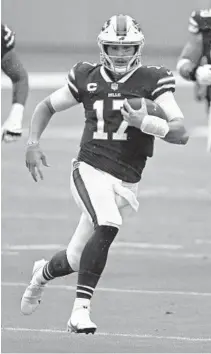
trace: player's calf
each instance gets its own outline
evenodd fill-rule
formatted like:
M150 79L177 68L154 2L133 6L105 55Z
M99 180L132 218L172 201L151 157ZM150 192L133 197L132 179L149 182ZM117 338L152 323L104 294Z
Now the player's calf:
M46 282L54 279L55 278L65 276L70 274L74 272L70 266L67 258L66 251L67 250L63 250L61 251L56 253L52 258L44 267L40 276L40 281L46 283Z
M89 315L90 311L90 301L93 295L96 286L105 267L107 259L109 249L118 231L118 228L113 226L107 226L103 225L101 226L97 226L92 236L89 240L85 246L81 256L80 263L76 296L71 316L68 322L68 329L69 329L77 333L94 333L97 327L91 320Z

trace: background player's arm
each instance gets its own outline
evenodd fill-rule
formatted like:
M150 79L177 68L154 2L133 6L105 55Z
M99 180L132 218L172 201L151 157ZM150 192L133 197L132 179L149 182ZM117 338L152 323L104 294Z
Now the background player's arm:
M19 136L21 136L22 130L22 124L24 109L29 90L28 83L28 75L17 55L13 49L6 52L1 61L1 67L4 73L11 79L12 83L12 88L13 92L12 97L12 106L9 115L4 123L2 127L2 140L7 141L14 141Z
M177 64L177 70L182 77L187 80L191 80L194 81L196 80L195 73L198 66L202 58L203 48L203 41L202 34L200 33L190 33L189 38L189 40L183 49L183 50Z
M30 126L29 138L29 142L34 142L34 143L38 142L43 132L47 126L51 118L55 112L59 112L68 109L80 103L74 98L69 89L68 85L66 85L54 92L49 96L42 101L37 105L33 114Z
M1 67L4 73L11 79L13 87L13 91L12 104L19 104L23 106L24 108L28 94L29 87L28 86L28 76L27 72L23 66L17 55L14 50L11 50L5 54L1 61Z

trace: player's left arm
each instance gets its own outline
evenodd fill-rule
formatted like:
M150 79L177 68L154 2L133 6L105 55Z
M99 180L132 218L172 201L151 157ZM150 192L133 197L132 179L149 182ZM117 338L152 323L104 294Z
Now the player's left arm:
M22 131L22 123L24 110L28 94L29 89L28 82L28 76L27 72L23 66L14 49L12 49L6 53L3 57L1 61L1 67L4 73L11 79L12 83L13 96L12 97L12 106L8 117L3 125L2 130L2 138L6 141L7 136L11 135L11 141L15 139L15 135L20 136Z
M169 130L165 137L162 139L170 143L178 144L182 144L184 145L188 142L189 136L185 128L184 123L184 118L183 114L178 105L172 92L170 91L166 91L155 99L155 101L163 110L168 120L168 124Z
M184 126L184 118L183 114L178 105L175 99L174 94L176 87L176 83L175 78L172 72L164 67L160 67L157 71L156 82L154 86L154 90L151 93L151 99L157 103L163 110L166 116L167 120L168 127L166 130L167 132L163 138L166 142L177 144L186 144L189 138L186 130Z
M121 112L125 120L131 125L142 130L142 132L159 137L170 143L179 144L186 144L189 138L184 125L184 117L180 109L175 100L173 93L175 90L175 79L171 71L163 67L153 67L151 72L154 76L150 77L153 79L152 89L150 93L150 99L157 103L163 109L165 116L163 119L153 115L149 115L147 111L146 105L143 98L142 102L142 106L140 110L133 110L127 101L124 104Z

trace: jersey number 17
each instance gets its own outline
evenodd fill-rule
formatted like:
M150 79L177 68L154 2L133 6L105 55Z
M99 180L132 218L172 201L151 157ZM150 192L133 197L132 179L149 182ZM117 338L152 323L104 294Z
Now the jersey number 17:
M94 132L93 139L107 140L108 138L108 133L104 131L105 129L105 121L103 116L104 108L104 101L102 100L98 100L94 103L93 107L96 111L97 121L97 130L98 131ZM128 123L124 120L123 119L117 130L117 131L112 133L112 140L127 140L127 133L125 133L126 130L128 126ZM123 105L124 100L114 99L112 101L112 110L116 110L120 111L120 110Z

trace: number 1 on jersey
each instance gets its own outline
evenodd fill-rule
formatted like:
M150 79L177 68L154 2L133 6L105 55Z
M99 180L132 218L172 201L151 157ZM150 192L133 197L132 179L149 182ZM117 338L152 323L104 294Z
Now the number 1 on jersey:
M108 139L108 133L104 132L104 121L103 117L104 101L102 100L98 100L94 103L93 107L96 111L97 121L97 130L94 134L93 138L96 139L104 140Z
M107 140L108 139L108 135L109 134L104 131L105 122L103 116L104 105L104 101L102 100L98 100L94 103L93 107L96 111L97 121L97 130L98 131L94 132L93 139ZM116 132L112 133L112 140L127 140L127 133L125 133L126 130L128 126L128 123L124 120L120 123L119 127ZM112 110L116 110L120 111L121 106L122 108L123 102L125 100L120 100L114 99L112 102Z

